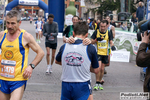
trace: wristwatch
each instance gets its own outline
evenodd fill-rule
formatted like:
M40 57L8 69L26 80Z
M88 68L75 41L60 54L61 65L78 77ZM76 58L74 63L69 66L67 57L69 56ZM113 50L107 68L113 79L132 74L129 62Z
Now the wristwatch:
M35 65L33 64L29 64L33 70L35 67Z

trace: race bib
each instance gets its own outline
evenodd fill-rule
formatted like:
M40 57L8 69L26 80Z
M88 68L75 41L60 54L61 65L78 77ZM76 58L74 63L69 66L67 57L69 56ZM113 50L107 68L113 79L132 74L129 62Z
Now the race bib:
M101 40L103 41L98 41L98 49L106 49L107 47L107 41L105 40Z
M48 40L53 41L54 40L54 36L49 36Z
M1 63L1 70L0 75L4 77L10 78L14 78L15 76L15 75L16 61L7 60L3 60L2 58Z

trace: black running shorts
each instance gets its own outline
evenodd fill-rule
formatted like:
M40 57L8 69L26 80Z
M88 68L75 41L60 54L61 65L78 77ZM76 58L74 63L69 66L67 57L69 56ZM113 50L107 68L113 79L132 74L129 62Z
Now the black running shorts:
M108 56L98 55L97 54L98 58L98 61L103 61L101 62L105 64L109 63L108 58Z
M57 48L57 43L52 44L48 42L45 42L45 46L50 48L55 49Z

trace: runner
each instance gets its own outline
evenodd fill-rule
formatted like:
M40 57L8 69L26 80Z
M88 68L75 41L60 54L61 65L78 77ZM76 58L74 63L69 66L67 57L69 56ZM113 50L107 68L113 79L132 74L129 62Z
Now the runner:
M108 32L109 30L113 36L114 39L115 37L115 27L109 23L111 22L110 17L111 16L106 16L106 20L108 21L108 26L107 24L108 28ZM110 65L110 60L111 48L109 43L108 47L109 46L108 51L109 53L108 58L108 62L109 63L105 64L105 67ZM104 82L104 78L102 78L101 83L102 85ZM104 67L104 74L107 74L107 72Z
M53 21L54 17L54 15L53 14L49 14L48 17L48 22L45 23L43 27L43 34L46 38L45 39L45 44L47 53L46 56L47 64L47 68L46 72L47 74L52 73L52 65L54 61L55 54L57 46L57 40L58 30L58 26L57 22L55 22ZM50 62L50 49L52 49L52 53L51 64Z
M6 24L7 30L0 32L0 49L2 50L1 57L0 76L0 100L21 100L25 89L26 87L27 80L30 79L33 70L38 64L42 59L44 55L44 52L36 42L31 34L22 29L18 28L21 24L21 16L19 12L15 10L11 10L11 11L7 13L6 18ZM28 58L29 48L31 48L34 52L38 53L33 61L29 61L30 62L32 62L28 65Z
M39 39L43 40L43 26L45 22L45 20L46 19L42 18L42 24L43 22L42 27L41 36L40 34L41 38Z
M32 24L33 18L31 14L30 19L30 24Z
M38 17L38 19L35 23L34 25L36 26L36 31L35 29L36 35L36 41L37 43L41 43L40 39L42 32L41 34L42 30L43 25L42 27L43 23L41 20L41 17Z
M108 62L108 53L109 55L108 49L108 45L109 43L112 48L112 50L115 50L115 47L113 45L113 41L112 41L113 39L111 34L107 29L108 21L106 20L102 20L100 23L100 29L98 29L95 31L94 32L91 37L92 38L91 42L92 40L92 44L98 43L97 44L97 52L100 69L100 71L97 75L96 73L96 83L94 87L94 90L99 90L97 89L103 90L103 87L101 83L100 83L102 79L104 72L105 63L106 65Z
M87 26L86 22L78 22L74 27L74 32L73 34L76 40L74 44L69 44L67 43L62 46L61 47L56 57L56 63L61 65L62 63L62 74L61 78L62 82L62 87L61 100L87 100L89 96L91 94L91 90L90 79L91 81L90 67L92 64L91 71L92 72L97 73L99 72L98 61L96 51L94 46L93 48L93 45L89 44L91 45L86 46L82 44L82 40L86 38L88 35L88 24ZM71 48L73 49L70 49Z
M64 32L63 33L63 42L67 43L66 42L67 38L70 38L68 37L73 36L73 28L76 23L79 22L79 17L77 16L73 16L72 20L73 24L74 25L71 25L67 26Z

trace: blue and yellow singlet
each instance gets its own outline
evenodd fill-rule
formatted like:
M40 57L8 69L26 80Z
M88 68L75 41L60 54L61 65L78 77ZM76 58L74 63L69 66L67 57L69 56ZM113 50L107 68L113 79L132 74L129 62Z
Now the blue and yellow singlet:
M23 37L25 30L21 30L21 32L15 40L11 42L7 40L7 36L8 30L5 30L2 38L0 42L0 48L2 52L1 53L1 57L0 74L0 78L1 80L12 81L19 81L26 80L28 79L24 79L23 74L24 70L27 68L28 64L28 58L29 48L24 47L23 42Z

